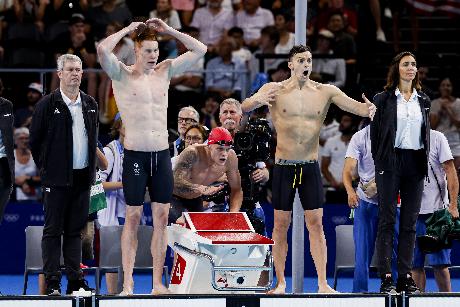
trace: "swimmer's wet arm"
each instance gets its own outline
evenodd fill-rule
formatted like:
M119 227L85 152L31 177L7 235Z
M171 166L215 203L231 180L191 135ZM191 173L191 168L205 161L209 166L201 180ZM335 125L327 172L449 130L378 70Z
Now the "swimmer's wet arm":
M243 197L243 192L241 186L241 179L240 174L238 168L238 159L236 156L235 152L231 151L232 152L229 156L229 165L226 173L230 189L230 205L229 212L239 212L242 205Z
M337 87L330 85L329 89L331 96L331 101L335 104L341 109L348 112L364 117L369 117L370 113L369 107L367 103L362 103L349 97L339 89Z
M178 31L171 27L168 27L166 33L174 37L182 42L189 51L183 54L172 60L169 75L170 79L173 76L184 72L188 69L201 58L204 56L207 51L207 46L202 43L196 39L184 33Z
M141 22L133 22L128 26L113 34L104 39L102 42L100 42L97 48L97 52L99 60L101 66L111 79L115 79L119 72L119 67L118 60L113 53L113 51L120 40L124 38L128 34L136 30L141 24L145 26L145 24Z
M179 156L177 164L173 174L174 176L174 194L187 199L196 198L203 194L203 189L207 187L199 184L195 184L191 182L191 173L193 165L197 162L198 158L196 151L192 149L185 149Z

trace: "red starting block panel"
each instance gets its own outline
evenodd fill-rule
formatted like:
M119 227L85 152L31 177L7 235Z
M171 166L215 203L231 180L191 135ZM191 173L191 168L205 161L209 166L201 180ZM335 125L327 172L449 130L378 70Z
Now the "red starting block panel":
M251 245L273 245L274 241L268 238L253 232L211 232L196 232L200 236L210 240L214 245L238 244Z
M185 212L184 215L187 222L187 226L194 232L255 232L246 214L242 212L229 213L229 212L222 213L200 212Z

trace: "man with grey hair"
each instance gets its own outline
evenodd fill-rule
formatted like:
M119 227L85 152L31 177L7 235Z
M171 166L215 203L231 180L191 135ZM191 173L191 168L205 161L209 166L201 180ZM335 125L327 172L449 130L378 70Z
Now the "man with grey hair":
M196 109L191 106L187 106L180 109L178 116L178 128L177 130L179 134L179 138L174 141L174 142L170 144L170 154L172 158L180 154L184 150L185 146L185 142L184 137L185 133L190 126L194 124L198 124L200 119L199 118L199 114Z
M63 54L57 60L57 73L60 80L60 87L53 92L45 96L39 101L33 114L30 132L30 143L33 158L39 168L44 192L44 203L45 221L42 242L42 254L44 265L43 269L46 281L46 295L61 295L61 270L60 266L61 250L61 236L63 236L62 247L65 268L68 281L66 294L71 294L75 291L92 291L83 277L80 267L81 259L81 232L86 224L89 210L90 188L95 179L96 149L98 126L98 107L94 98L79 90L83 72L81 59L75 55Z
M242 178L242 182L246 183L250 182L249 185L242 184L243 194L243 200L241 208L241 211L246 212L256 231L265 236L265 219L264 212L259 203L259 189L261 183L266 183L269 179L269 173L264 162L262 161L256 161L253 166L243 163L238 163L238 168ZM231 98L223 100L220 105L219 116L219 120L222 126L228 130L234 138L241 127L241 121L243 116L242 111L241 104L238 100Z

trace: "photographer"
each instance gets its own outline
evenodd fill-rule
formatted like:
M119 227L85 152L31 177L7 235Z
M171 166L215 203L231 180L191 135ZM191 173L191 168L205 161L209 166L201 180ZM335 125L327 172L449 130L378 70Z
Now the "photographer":
M230 132L235 141L235 148L238 158L238 167L241 177L241 184L243 192L243 202L240 210L246 212L256 232L263 235L266 233L265 228L265 218L263 210L259 203L259 196L260 184L269 181L269 173L264 162L268 158L270 151L269 145L271 137L270 129L269 127L250 122L246 128L246 132L238 132L241 123L242 115L241 103L234 99L230 98L223 101L220 105L219 120L222 126ZM254 142L258 142L257 139L266 146L258 146L256 151L255 149L257 144L251 144ZM258 138L253 137L258 135Z

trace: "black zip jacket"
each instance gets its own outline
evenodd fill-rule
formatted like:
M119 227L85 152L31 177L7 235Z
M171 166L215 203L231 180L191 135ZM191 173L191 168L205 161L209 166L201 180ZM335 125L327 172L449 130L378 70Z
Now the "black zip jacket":
M397 98L394 90L382 92L374 96L373 102L377 108L376 113L370 127L371 148L376 170L385 170L390 171L395 170L395 142L397 126ZM426 156L424 165L419 165L423 168L423 174L428 175L428 163L430 140L430 127L429 114L431 103L430 98L421 91L417 91L419 104L422 112L423 121L421 134Z
M36 164L40 172L41 179L44 186L72 186L73 182L72 174L73 166L73 147L72 124L72 117L70 111L64 101L59 88L50 94L43 97L37 104L32 118L32 122L30 132L30 144L33 157ZM98 129L98 107L94 98L80 91L84 122L88 139L88 172L89 184L93 184L95 177L96 155L96 149Z
M13 124L14 120L13 111L13 107L12 103L8 100L0 97L0 128L3 145L5 146L5 149L11 176L11 183L13 184L15 181L15 161L14 154L13 131Z

